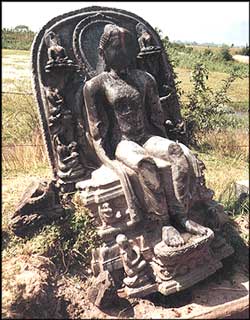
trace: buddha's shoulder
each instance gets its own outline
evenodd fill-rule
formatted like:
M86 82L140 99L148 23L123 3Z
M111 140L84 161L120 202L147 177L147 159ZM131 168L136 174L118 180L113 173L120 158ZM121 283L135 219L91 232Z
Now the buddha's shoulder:
M103 72L86 81L85 86L86 89L92 89L97 88L101 86L103 84L104 80L108 78L108 72Z

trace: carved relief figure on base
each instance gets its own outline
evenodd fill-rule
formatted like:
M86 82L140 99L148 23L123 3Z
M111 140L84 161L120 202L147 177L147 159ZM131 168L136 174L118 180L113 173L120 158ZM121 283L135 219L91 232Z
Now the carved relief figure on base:
M147 262L143 259L142 255L138 246L132 246L129 242L127 237L123 234L119 234L116 238L116 241L120 248L121 255L124 269L126 276L123 280L124 283L127 287L132 288L138 287L152 282L148 268Z

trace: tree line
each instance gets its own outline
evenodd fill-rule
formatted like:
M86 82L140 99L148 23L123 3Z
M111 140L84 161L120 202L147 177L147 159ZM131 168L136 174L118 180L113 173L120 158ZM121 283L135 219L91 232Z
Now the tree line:
M29 50L33 41L35 34L35 33L26 26L24 25L19 25L14 28L3 28L2 31L2 48L5 49L25 50Z

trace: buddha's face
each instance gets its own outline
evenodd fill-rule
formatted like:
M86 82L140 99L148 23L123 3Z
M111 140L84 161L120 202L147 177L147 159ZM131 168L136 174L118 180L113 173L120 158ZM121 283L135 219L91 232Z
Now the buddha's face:
M111 35L103 50L101 47L99 52L103 57L107 66L118 71L128 67L136 56L136 46L133 38L131 34L125 29L119 27L119 31L115 30Z

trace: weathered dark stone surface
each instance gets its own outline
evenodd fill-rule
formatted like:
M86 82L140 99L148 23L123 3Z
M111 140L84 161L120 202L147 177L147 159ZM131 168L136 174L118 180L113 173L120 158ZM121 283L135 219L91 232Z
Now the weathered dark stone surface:
M141 297L156 291L167 295L189 287L213 273L222 266L221 259L231 254L233 249L219 236L224 210L213 201L213 191L207 188L204 175L205 165L185 145L173 140L184 141L184 124L182 119L171 66L158 34L145 20L127 11L101 7L89 7L60 16L47 23L37 35L32 50L33 83L49 158L58 190L64 194L79 189L83 205L89 208L95 220L98 233L104 244L93 251L91 266L95 279L88 298L99 307L103 306L113 294L125 297ZM220 246L214 245L219 238Z

